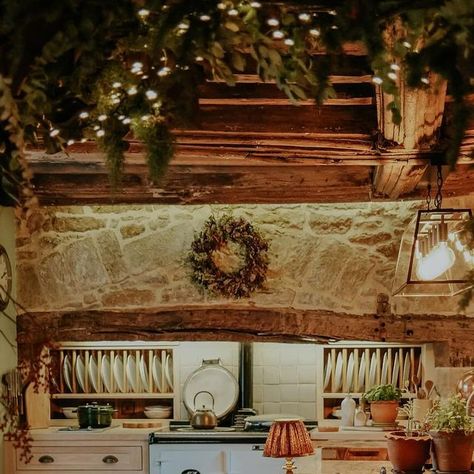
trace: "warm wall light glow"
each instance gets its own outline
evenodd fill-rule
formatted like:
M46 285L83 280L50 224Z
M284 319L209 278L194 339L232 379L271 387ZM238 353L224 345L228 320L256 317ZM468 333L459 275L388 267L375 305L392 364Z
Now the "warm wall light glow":
M452 267L455 261L455 255L452 249L449 248L447 242L441 242L425 256L419 259L416 272L419 279L425 281L434 280Z

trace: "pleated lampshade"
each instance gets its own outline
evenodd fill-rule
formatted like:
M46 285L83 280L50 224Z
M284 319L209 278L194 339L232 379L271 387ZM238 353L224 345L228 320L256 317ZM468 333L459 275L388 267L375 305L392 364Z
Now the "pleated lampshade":
M267 457L282 458L287 458L300 457L314 454L314 449L308 432L302 420L300 419L276 419L272 425L265 445L263 455Z

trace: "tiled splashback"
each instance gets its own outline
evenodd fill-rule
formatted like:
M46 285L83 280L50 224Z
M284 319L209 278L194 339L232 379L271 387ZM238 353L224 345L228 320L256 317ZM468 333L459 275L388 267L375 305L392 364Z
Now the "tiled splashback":
M318 352L318 346L310 344L255 343L253 347L253 388L254 406L260 414L278 413L293 414L303 416L308 419L316 419L317 387L317 377L316 372ZM237 377L239 364L239 344L231 342L185 342L178 345L177 371L179 369L180 391L181 395L184 383L189 375L200 366L203 359L215 359L220 358L223 365ZM448 396L453 393L457 380L470 368L436 368L434 381L438 387L442 396ZM183 403L177 416L181 419L187 419L188 415Z

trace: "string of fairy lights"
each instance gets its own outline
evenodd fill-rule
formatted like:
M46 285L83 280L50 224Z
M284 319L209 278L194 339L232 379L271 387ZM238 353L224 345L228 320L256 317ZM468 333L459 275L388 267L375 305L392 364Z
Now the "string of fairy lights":
M165 118L161 110L163 104L160 92L160 80L169 77L176 71L190 71L191 68L210 60L205 51L197 49L191 62L183 64L168 64L167 51L164 49L159 64L151 64L145 60L136 60L130 65L124 65L123 77L112 82L106 95L101 102L101 107L93 106L79 112L78 116L89 138L103 139L107 132L105 125L112 116L125 126L129 127L135 124L145 125ZM274 8L269 17L262 9L262 3L256 1L240 2L228 1L217 3L216 9L206 13L189 14L178 22L174 31L175 37L185 37L191 30L191 24L197 20L203 23L215 22L217 14L219 28L227 28L226 35L239 34L245 26L245 16L251 14L258 15L261 33L278 44L286 46L289 54L296 43L295 35L311 38L312 41L323 41L325 30L338 30L338 12L334 9L315 12L296 12L292 14L295 21L289 24L281 19L285 13L281 10L276 13ZM373 76L372 82L379 87L386 81L397 82L400 77L401 65L394 61L384 76L380 74ZM136 13L146 32L152 30L155 20L163 13L140 7ZM144 97L150 109L137 116L132 109L128 108L128 114L122 113L126 101L136 96ZM60 127L50 124L49 136L63 145L70 146L78 142L84 143L89 139L85 137L62 140ZM148 46L145 33L141 52L146 59ZM400 43L409 51L415 50L409 40L404 40ZM429 77L421 77L421 83L429 85ZM323 14L326 20L324 25L317 24ZM165 12L171 7L165 3L161 10Z

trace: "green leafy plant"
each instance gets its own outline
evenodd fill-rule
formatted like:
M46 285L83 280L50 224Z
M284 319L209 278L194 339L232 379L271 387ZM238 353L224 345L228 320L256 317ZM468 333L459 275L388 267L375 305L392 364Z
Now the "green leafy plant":
M474 424L467 412L466 407L466 401L459 396L455 395L443 401L437 401L427 416L426 422L430 430L447 432L462 431L466 433L470 433L474 432Z
M402 395L402 391L398 388L390 384L381 384L373 387L362 395L362 399L370 403L380 401L399 401Z

